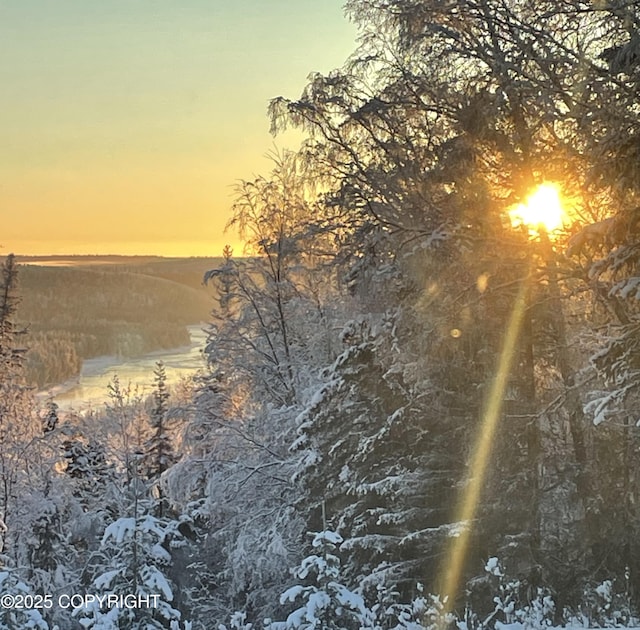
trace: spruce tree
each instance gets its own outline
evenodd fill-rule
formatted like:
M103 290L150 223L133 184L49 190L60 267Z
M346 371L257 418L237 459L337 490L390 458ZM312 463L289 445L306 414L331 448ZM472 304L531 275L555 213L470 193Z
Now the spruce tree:
M154 484L157 501L156 512L158 516L162 516L165 511L165 502L160 480L161 475L175 462L171 437L169 433L168 404L170 396L166 383L167 378L164 364L160 361L156 365L154 372L153 406L150 412L149 421L152 433L146 445L142 466L144 473Z
M10 539L17 534L18 523L13 521L20 507L17 500L24 486L36 482L35 476L28 475L37 447L34 437L42 435L41 424L36 412L36 405L31 388L25 383L24 368L24 355L26 350L20 342L25 332L16 321L18 305L20 301L17 290L18 271L15 257L11 253L5 260L0 271L0 453L0 528L3 533L4 543L0 545L8 555L16 554L16 550Z
M175 459L170 436L168 430L169 421L168 416L170 394L166 383L167 379L165 365L161 361L156 364L154 372L153 406L150 413L149 422L152 430L152 434L146 445L145 466L145 471L150 479L156 479L166 471Z

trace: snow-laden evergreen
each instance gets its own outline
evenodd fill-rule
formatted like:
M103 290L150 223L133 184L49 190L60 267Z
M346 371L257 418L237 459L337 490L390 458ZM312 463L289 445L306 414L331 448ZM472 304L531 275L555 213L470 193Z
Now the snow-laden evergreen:
M122 627L145 630L166 628L169 623L182 621L182 613L173 607L174 589L167 574L172 563L172 551L186 544L179 528L180 522L156 518L147 514L142 516L122 517L107 526L97 555L100 561L95 563L88 592L97 595L133 595L145 598L152 598L153 606L126 607L103 607L97 598L90 606L77 607L73 612L84 628L100 629Z

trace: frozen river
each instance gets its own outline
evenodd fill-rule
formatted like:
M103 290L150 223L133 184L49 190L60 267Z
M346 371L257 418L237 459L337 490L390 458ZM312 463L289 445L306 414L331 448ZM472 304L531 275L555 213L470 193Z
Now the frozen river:
M133 359L113 357L101 357L85 360L79 380L70 381L39 394L40 399L52 397L61 409L83 411L91 408L98 409L108 400L107 386L116 374L122 387L128 386L137 387L139 392L144 396L151 392L154 378L153 373L158 361L164 362L168 385L175 384L182 378L192 374L205 365L202 351L205 345L206 333L202 331L203 325L188 326L191 342L189 346L168 350L159 351Z

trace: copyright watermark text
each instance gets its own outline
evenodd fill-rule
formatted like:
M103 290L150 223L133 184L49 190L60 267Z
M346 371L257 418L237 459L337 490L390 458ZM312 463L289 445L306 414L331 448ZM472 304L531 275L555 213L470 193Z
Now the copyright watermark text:
M157 608L160 600L160 595L156 594L139 595L129 594L107 594L101 595L89 594L62 594L58 596L48 595L10 594L0 595L0 608L5 609L29 610L38 609L52 609L56 604L59 608L66 609L93 608L97 607L101 609L118 608L128 609Z

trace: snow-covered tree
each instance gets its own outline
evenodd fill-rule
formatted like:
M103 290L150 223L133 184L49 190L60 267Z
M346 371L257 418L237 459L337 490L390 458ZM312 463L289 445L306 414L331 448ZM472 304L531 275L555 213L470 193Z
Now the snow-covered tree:
M163 362L158 362L154 371L154 390L152 395L153 405L149 413L149 422L151 434L145 446L144 460L142 466L145 476L155 483L155 490L157 501L157 515L162 517L165 507L165 503L160 478L175 460L172 436L170 431L169 408L170 395L166 383L166 372Z
M147 514L120 518L108 525L104 533L100 549L94 556L87 591L98 595L111 594L144 598L151 603L138 606L100 606L98 601L94 605L76 608L73 613L85 628L126 628L130 630L140 630L163 629L182 622L182 612L173 606L175 592L168 575L172 561L173 550L185 544L180 529L181 522L157 518Z
M153 405L150 413L149 422L152 432L146 446L146 464L147 474L152 478L158 477L169 468L174 458L171 443L171 439L168 433L168 403L170 396L166 382L166 372L163 362L158 362L154 371L154 378Z
M448 445L461 441L463 424L452 417L445 418L447 400L421 382L412 381L408 371L404 376L393 347L400 323L391 317L373 326L366 320L349 322L342 333L347 348L324 373L324 382L299 418L298 437L292 448L301 454L296 474L306 491L300 502L310 526L321 526L324 518L343 536L344 575L370 595L380 587L397 588L407 596L416 582L436 573L445 542L455 529L451 519L451 480L462 474L464 464L460 451Z
M62 443L63 455L66 464L65 473L72 481L72 491L82 505L89 508L104 507L104 498L107 485L115 480L114 467L107 461L105 447L97 439L87 438L79 431L72 431Z
M4 261L0 270L0 552L15 557L16 551L15 538L19 533L20 525L15 517L20 508L19 498L30 485L37 487L42 481L41 457L38 440L43 433L33 392L26 382L24 372L24 355L27 349L20 343L25 331L17 324L17 312L19 301L17 287L18 273L15 258L11 253ZM0 557L0 565L4 565L5 557Z
M277 157L270 177L244 182L238 188L233 216L229 226L237 229L248 245L248 259L233 259L228 250L222 266L205 274L205 280L218 288L220 308L215 311L206 353L216 368L222 368L229 382L250 385L256 396L279 405L293 405L301 400L308 370L320 361L325 361L327 347L309 343L320 332L329 337L330 325L326 316L329 306L332 271L323 269L320 264L331 251L321 246L323 239L309 235L309 228L315 208L318 182L305 173L302 158L290 153Z
M17 628L23 628L33 630L50 630L50 626L43 617L41 609L29 606L3 606L0 610L0 630L13 630ZM0 587L3 596L8 596L12 601L28 601L27 597L33 597L35 593L30 586L20 579L18 572L14 570L4 568L0 573ZM55 604L51 598L51 607Z
M46 406L46 414L42 420L42 424L43 432L46 433L56 430L55 429L58 425L59 421L59 417L58 413L59 407L53 400L48 400Z
M300 606L288 615L285 623L266 624L267 628L311 630L310 629L362 630L375 627L373 613L366 606L362 596L352 591L341 582L340 560L338 548L343 541L339 535L330 530L314 534L312 545L313 553L305 558L294 571L295 577L303 581L303 584L293 586L282 594L280 601L282 605L290 602Z
M108 384L108 393L109 401L106 405L106 413L100 415L99 420L103 442L108 448L107 457L126 473L127 484L138 474L137 470L140 456L144 453L144 448L148 438L149 429L147 416L144 409L142 396L138 389L130 384L122 385L116 374Z

